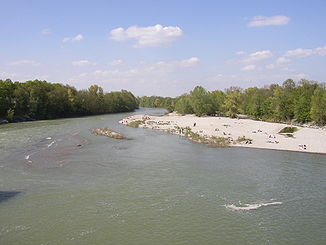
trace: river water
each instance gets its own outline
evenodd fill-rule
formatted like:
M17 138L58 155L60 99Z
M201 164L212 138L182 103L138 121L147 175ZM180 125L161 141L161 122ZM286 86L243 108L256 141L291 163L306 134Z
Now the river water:
M140 113L159 114L165 111L158 109L141 109L133 113L126 113L69 119L20 123L0 126L0 245L61 245L148 244L220 244L225 245L232 244L276 244L298 245L303 244L326 244L326 155L238 148L214 148L193 143L181 137L154 130L131 128L118 124L119 120L127 116ZM90 128L108 127L126 135L127 140L119 140L90 134ZM58 148L54 153L50 151L55 144Z

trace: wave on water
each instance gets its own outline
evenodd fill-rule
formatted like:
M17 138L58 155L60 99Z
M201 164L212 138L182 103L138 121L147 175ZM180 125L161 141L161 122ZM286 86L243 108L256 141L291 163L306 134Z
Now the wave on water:
M54 141L53 141L48 145L47 146L48 148L52 146L56 141L55 139Z
M76 150L80 149L88 143L86 139L79 135L65 134L67 135L60 135L52 137L48 137L40 140L40 142L30 146L30 150L25 151L23 157L28 165L32 167L47 168L60 167L70 161L70 155L74 154Z
M225 205L226 208L237 211L242 210L254 210L259 208L269 206L280 205L283 203L281 202L268 202L270 203L265 203L249 204L245 204L242 206L237 206L233 204L227 205Z

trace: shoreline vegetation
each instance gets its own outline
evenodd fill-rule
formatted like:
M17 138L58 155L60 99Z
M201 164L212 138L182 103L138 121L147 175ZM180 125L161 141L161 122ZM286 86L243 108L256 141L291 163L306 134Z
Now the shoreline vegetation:
M326 84L303 80L296 83L291 79L284 81L282 85L274 84L260 88L252 88L242 89L238 87L231 87L223 92L218 90L210 92L199 85L188 93L175 98L151 96L136 97L130 92L123 90L116 92L104 93L102 88L96 85L92 85L86 90L78 90L68 85L36 80L21 83L9 80L0 80L0 123L26 121L38 119L51 119L134 111L139 105L145 107L162 107L173 113L159 117L143 115L137 115L123 119L119 122L132 127L156 129L183 136L197 143L220 147L234 146L319 153L326 153ZM124 138L124 136L108 129L92 129L93 134L102 135L113 138Z
M277 84L273 84L260 88L254 87L243 89L239 87L231 87L223 91L219 90L209 91L202 87L198 86L188 93L182 95L175 98L154 96L146 96L138 98L140 107L149 107L154 108L158 107L165 108L170 112L177 112L182 115L191 114L198 116L224 116L234 118L249 118L263 121L285 123L301 126L303 124L308 124L311 126L321 126L326 125L326 84L303 79L296 83L293 79L288 79L281 85Z
M136 128L144 128L157 130L161 130L165 132L185 137L193 142L218 147L243 147L264 149L281 150L312 153L326 154L326 127L321 128L313 128L297 126L295 127L281 123L275 123L260 121L249 119L239 119L226 117L208 116L198 117L194 115L182 115L175 113L170 113L163 116L141 115L136 115L125 118L119 121L119 123Z
M153 96L149 97L145 96L138 99L141 107L162 107L173 113L160 117L143 115L126 118L119 122L134 127L157 129L183 136L195 142L215 146L233 146L305 152L326 154L326 84L303 79L296 83L291 79L287 79L282 85L274 84L260 88L255 87L244 89L237 87L231 87L224 91L216 90L211 92L200 86L196 87L188 93L175 98Z
M0 80L0 123L17 122L75 117L133 111L138 108L138 100L131 92L124 90L117 92L113 92L105 93L101 87L97 85L92 85L86 90L78 90L72 86L55 83L50 83L45 81L35 80L24 82L13 82L9 79L4 80Z

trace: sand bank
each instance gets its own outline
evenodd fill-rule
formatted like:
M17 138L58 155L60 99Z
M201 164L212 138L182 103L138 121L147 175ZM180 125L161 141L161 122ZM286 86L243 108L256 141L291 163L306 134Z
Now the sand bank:
M281 150L296 151L314 153L326 153L326 132L325 128L319 128L297 127L298 130L291 135L281 134L279 133L284 127L291 126L286 124L265 122L248 119L235 119L224 117L197 117L193 115L186 115L184 116L173 113L163 116L136 115L122 119L120 123L136 127L160 130L179 135L185 136L199 143L207 143L211 139L226 139L229 146ZM189 137L189 131L192 135L196 135L196 138L201 140L194 140L194 137ZM208 141L202 140L207 138Z

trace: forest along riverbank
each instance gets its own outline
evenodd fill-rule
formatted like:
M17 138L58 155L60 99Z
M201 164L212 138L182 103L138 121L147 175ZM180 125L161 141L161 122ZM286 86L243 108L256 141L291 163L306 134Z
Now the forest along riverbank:
M274 123L259 121L248 119L236 119L225 117L198 117L194 115L180 115L175 113L171 113L163 116L137 115L132 116L122 119L120 123L134 127L145 128L160 130L179 135L184 136L196 142L216 146L232 146L267 149L295 151L314 153L321 153L326 154L326 128L319 128L293 127L289 125L280 123Z

